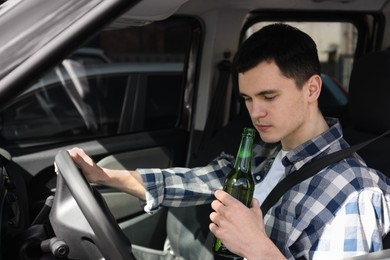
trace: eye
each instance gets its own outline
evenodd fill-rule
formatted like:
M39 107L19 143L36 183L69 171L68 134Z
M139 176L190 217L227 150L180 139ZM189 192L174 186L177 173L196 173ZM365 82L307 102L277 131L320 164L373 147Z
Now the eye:
M264 99L268 101L270 101L274 100L277 96L278 95L264 95Z
M241 98L245 101L243 102L250 102L252 99L250 97L244 96Z

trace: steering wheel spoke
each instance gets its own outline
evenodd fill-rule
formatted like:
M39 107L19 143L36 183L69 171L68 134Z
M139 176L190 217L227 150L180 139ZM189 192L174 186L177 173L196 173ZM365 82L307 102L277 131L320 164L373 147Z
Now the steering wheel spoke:
M120 228L110 211L100 193L93 189L79 169L77 168L67 151L63 150L56 155L55 160L58 175L56 191L53 206L50 215L50 221L57 236L62 238L70 248L69 255L70 259L99 259L99 251L105 259L120 260L135 259L131 252L131 244Z

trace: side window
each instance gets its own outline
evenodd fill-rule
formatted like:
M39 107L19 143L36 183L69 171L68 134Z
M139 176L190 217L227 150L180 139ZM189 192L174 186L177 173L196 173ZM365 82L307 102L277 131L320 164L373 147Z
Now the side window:
M0 137L5 145L9 139L20 142L36 142L40 140L61 141L68 139L79 139L170 128L178 127L183 108L189 107L183 104L186 82L186 63L190 52L195 24L193 19L185 17L174 17L164 21L138 27L112 28L103 31L89 42L77 50L54 69L37 81L14 102L1 112Z
M349 80L352 69L353 59L356 48L358 36L358 30L352 23L344 22L283 22L296 27L311 36L316 43L321 66L323 86L319 101L319 105L325 115L334 115L339 112L340 108L344 108L347 104L348 100L348 92ZM260 22L250 26L246 33L246 37L249 37L252 33L271 23L269 22Z

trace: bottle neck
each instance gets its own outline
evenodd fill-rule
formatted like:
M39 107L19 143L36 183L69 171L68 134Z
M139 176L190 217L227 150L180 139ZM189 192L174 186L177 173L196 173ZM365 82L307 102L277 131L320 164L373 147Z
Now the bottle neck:
M251 135L243 135L238 152L236 158L235 165L235 169L242 171L240 172L250 173L252 156L253 136Z

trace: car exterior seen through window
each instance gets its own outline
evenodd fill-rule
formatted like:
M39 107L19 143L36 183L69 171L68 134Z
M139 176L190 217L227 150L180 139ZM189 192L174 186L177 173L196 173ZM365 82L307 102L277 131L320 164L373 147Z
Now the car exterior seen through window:
M180 119L186 74L184 63L188 56L193 20L185 18L173 18L160 23L154 23L145 27L114 28L103 31L51 71L36 82L15 101L0 113L3 122L0 128L0 135L4 143L11 140L25 143L39 139L48 141L72 138L87 138L93 136L106 136L118 134L171 128L175 127Z

